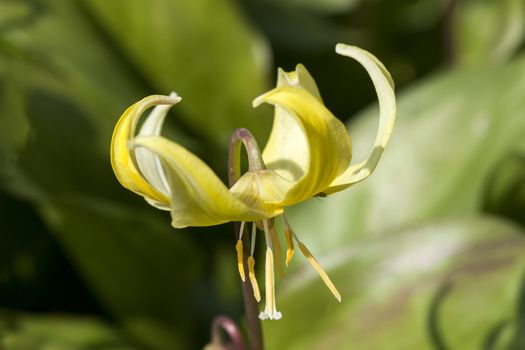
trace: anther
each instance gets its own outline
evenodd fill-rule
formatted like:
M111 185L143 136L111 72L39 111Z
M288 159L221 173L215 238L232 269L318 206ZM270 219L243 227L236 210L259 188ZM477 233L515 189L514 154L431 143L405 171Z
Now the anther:
M242 281L245 282L245 274L243 260L243 245L242 240L244 229L245 223L243 220L240 225L239 237L237 242L236 244L237 260L237 264L240 276Z
M260 292L257 281L255 276L255 272L254 268L255 262L253 256L249 256L247 262L248 263L249 277L254 295L254 297L258 303L261 299Z
M237 258L237 264L239 273L242 281L245 282L245 274L243 262L243 244L241 239L239 239L236 244Z
M287 227L284 232L287 244L286 260L285 263L286 267L288 267L291 261L294 254L294 250L293 233L291 229L292 228Z

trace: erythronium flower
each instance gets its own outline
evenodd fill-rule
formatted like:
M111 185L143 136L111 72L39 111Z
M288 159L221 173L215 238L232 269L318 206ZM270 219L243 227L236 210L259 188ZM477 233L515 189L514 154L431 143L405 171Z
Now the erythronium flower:
M393 81L382 63L370 53L354 46L337 44L336 53L355 59L366 69L376 89L380 108L378 129L373 148L367 160L350 165L352 152L350 139L345 126L324 106L314 80L301 64L292 72L278 71L277 87L255 99L253 106L268 103L275 106L273 128L262 154L250 133L245 129L235 130L230 146L230 181L233 185L228 189L204 162L180 145L160 136L163 122L169 108L181 100L174 92L169 96L154 95L145 98L126 109L115 127L111 148L111 163L117 178L123 186L142 196L152 205L158 208L171 211L172 226L179 229L188 226L210 226L232 221L241 221L239 240L236 246L240 277L245 281L242 238L247 222L252 222L251 253L248 259L248 276L257 301L261 300L254 269L255 261L253 257L257 229L264 231L266 243L265 284L266 306L259 318L279 319L281 315L276 309L274 291L274 254L277 262L278 272L283 273L279 238L274 226L274 217L282 216L285 228L284 234L287 245L285 265L290 263L294 250L294 240L302 253L314 267L337 300L341 300L340 294L310 252L293 231L283 214L284 208L315 196L324 196L344 189L368 177L374 170L393 130L396 107ZM246 147L250 169L240 176L240 143ZM148 108L155 106L143 123L138 134L134 133L140 117Z

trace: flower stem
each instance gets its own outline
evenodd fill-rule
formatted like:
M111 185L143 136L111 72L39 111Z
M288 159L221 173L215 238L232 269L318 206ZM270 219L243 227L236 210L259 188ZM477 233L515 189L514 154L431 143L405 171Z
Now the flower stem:
M241 128L235 131L230 140L228 159L228 175L229 187L233 186L240 176L241 168L240 166L241 142L244 146L247 153L249 165L249 171L256 171L266 169L261 156L260 150L252 134L247 129ZM251 284L246 282L242 282L242 290L248 334L249 343L248 350L263 350L263 342L261 322L258 316L259 310L257 301L255 300ZM243 235L243 263L245 271L245 275L248 275L248 268L247 258L250 254L249 249L250 245L247 239L249 235ZM234 225L234 235L237 241L240 225L237 221Z
M263 162L259 146L250 131L244 128L240 128L235 130L230 139L228 159L228 177L230 188L237 181L240 176L241 166L240 158L241 152L241 143L243 144L247 153L249 167L248 171L258 171L266 169L264 162Z

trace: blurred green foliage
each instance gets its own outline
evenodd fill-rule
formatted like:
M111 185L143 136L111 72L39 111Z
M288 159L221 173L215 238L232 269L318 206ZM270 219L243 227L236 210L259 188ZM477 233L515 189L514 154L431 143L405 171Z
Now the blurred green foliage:
M394 136L377 171L371 178L342 193L323 199L314 199L289 211L291 224L330 273L343 295L343 304L336 304L312 270L297 256L286 279L278 285L278 306L285 315L281 321L263 323L268 349L525 349L525 137L525 59L523 52L524 0L191 0L109 1L87 0L0 0L0 310L0 349L200 349L208 342L210 320L221 312L242 322L242 307L230 224L212 228L173 230L167 214L154 209L118 185L109 166L109 143L115 121L125 108L145 95L177 91L184 99L170 114L166 133L198 154L224 178L228 134L237 127L248 127L263 144L271 123L271 109L251 109L251 100L271 87L277 65L289 70L303 62L316 79L328 107L349 125L357 160L367 153L377 121L374 90L358 64L333 54L336 42L357 44L373 52L385 63L396 81L399 100L398 121Z
M525 238L519 228L494 219L476 218L431 222L407 229L390 232L388 236L363 239L333 250L325 260L336 284L344 296L341 305L332 300L315 274L308 270L296 272L284 286L279 300L283 314L289 318L285 327L276 323L264 323L269 348L300 349L345 349L354 347L361 349L521 349L525 344L522 339L523 319L516 312L525 299L525 285L523 281L525 265ZM306 312L316 316L305 317ZM522 345L512 348L513 343Z
M125 335L121 334L106 323L93 317L81 317L69 315L54 315L50 316L40 315L31 315L7 312L2 312L0 327L2 334L2 343L5 348L21 350L30 349L54 349L58 350L85 349L106 349L117 350L134 349L126 339Z

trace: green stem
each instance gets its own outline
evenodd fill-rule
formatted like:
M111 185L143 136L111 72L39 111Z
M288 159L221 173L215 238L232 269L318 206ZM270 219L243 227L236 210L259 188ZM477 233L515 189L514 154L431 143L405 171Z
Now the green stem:
M265 169L265 166L258 145L250 131L241 127L235 131L230 140L228 159L228 175L229 187L233 186L240 176L241 168L241 143L243 144L248 156L249 167L249 171L257 171ZM259 309L257 301L255 300L251 284L246 282L242 282L242 289L248 333L249 344L248 348L251 350L263 350L263 340L261 323L258 317ZM247 259L250 254L249 248L248 235L243 235L243 259L245 275L249 274ZM237 240L240 225L237 221L234 225L235 233L234 231L235 240Z

